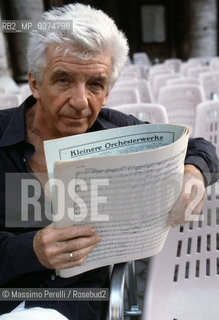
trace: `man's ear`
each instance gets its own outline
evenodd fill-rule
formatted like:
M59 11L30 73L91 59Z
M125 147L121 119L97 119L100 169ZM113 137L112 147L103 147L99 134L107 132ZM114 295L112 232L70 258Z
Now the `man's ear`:
M40 97L39 89L39 85L38 83L31 73L28 73L28 79L30 88L32 92L32 94L35 99L39 99Z

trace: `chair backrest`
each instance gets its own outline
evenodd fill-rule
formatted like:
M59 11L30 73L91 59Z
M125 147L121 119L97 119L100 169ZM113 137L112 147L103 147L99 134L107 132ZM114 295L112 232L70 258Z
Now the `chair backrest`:
M209 57L192 57L187 60L188 63L197 63L197 62L202 64L204 67L204 65L208 65L210 62L212 58L211 56Z
M183 227L172 228L169 233L163 248L160 253L151 258L145 292L145 296L142 320L206 320L213 320L218 319L219 311L218 297L219 263L219 198L216 190L219 185L218 181L216 185L211 186L211 194L205 204L199 221L194 221L187 224Z
M157 64L150 67L149 72L149 78L152 78L153 76L153 75L157 74L161 73L159 74L166 73L173 73L175 72L173 66L171 65L167 65L163 63L159 63L161 64Z
M154 75L152 86L152 90L155 101L157 101L157 96L158 98L159 91L162 87L166 85L167 81L170 79L181 79L182 77L182 75L173 73L174 74L170 73L171 74L162 74Z
M139 76L138 73L131 71L133 72L125 72L122 74L120 76L117 81L126 81L135 80L139 80Z
M217 56L218 57L213 57L210 62L210 67L212 71L219 71L219 57Z
M19 95L15 94L10 94L2 93L4 94L0 94L0 109L6 109L11 108L18 107L21 102L21 97Z
M209 100L211 100L213 94L216 94L219 98L219 88L218 84L219 78L219 71L218 73L214 72L210 71L212 72L206 72L199 74L199 80L204 90L206 98Z
M175 75L175 72L173 68L168 66L165 66L163 63L161 68L157 65L154 66L154 68L150 68L149 71L148 75L148 79L151 85L151 88L155 87L154 86L154 81L157 76L160 76Z
M175 72L179 72L182 61L181 59L175 58L169 58L171 59L166 59L164 62L164 64L171 66L174 68Z
M185 62L181 64L180 69L180 73L184 76L188 76L188 73L189 69L196 67L202 66L202 63L199 61L195 61L193 62Z
M148 65L138 64L134 66L136 67L140 70L141 74L141 79L145 79L146 80L148 76L149 69L150 67Z
M180 85L178 86L165 86L160 89L158 98L157 102L161 104L166 107L168 118L170 123L181 124L186 126L190 128L190 134L192 137L193 131L195 118L195 114L196 106L201 102L205 100L203 89L199 86L193 85Z
M154 101L154 99L149 81L143 80L145 79L139 79L141 80L129 81L120 81L116 82L115 87L116 88L129 88L127 89L133 88L138 90L140 98L140 102L149 103Z
M207 72L209 72L211 70L210 67L206 66L202 66L198 67L193 67L189 69L187 75L188 77L192 77L196 78L198 77L200 73Z
M110 107L120 105L131 103L139 103L140 101L138 90L133 88L129 89L125 88L116 88L111 90L106 102L106 107Z
M162 105L150 103L146 104L147 103L143 104L130 104L113 107L113 109L115 109L124 113L133 115L134 116L140 120L145 121L147 121L153 123L168 123L168 119L167 114L165 109Z
M200 83L198 79L189 77L180 77L182 78L178 78L168 79L167 81L167 85L180 85L182 84L187 85L191 85L189 84L194 85L192 84L196 85L200 85Z
M122 75L128 72L129 74L129 72L133 72L138 74L139 79L147 79L148 72L149 70L149 66L141 64L131 64L133 65L129 65L124 68L122 72Z
M124 67L122 71L121 76L122 76L126 74L134 73L137 74L138 78L141 79L141 70L138 66L140 65L130 65L125 67Z
M212 142L216 147L218 155L219 155L219 101L208 101L201 103L196 107L196 111L195 122L194 137L203 137Z
M150 66L151 64L150 60L148 56L145 52L137 52L133 54L133 60L134 64L144 64Z

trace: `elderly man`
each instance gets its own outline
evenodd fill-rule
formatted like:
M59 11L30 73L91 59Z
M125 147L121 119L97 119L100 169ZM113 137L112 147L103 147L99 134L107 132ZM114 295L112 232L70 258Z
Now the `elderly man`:
M55 9L44 14L44 20L73 20L73 29L60 32L49 32L39 31L32 34L30 40L28 50L29 82L32 94L19 108L0 111L0 176L1 180L0 205L0 283L1 287L28 287L39 288L94 287L99 288L108 286L108 268L96 269L74 277L63 279L55 275L54 270L72 267L82 264L101 239L90 226L77 227L73 226L57 230L50 224L38 230L25 227L9 229L5 227L5 218L7 214L5 210L5 172L24 172L34 174L40 180L43 189L45 181L38 173L47 173L43 145L44 140L123 126L136 125L142 122L133 117L106 108L102 109L111 88L118 77L127 58L128 48L126 38L117 28L112 20L101 11L79 4L72 4L61 8ZM106 310L107 304L96 301L27 301L20 304L16 301L0 302L0 309L1 319L49 319L85 319L94 320L106 318ZM217 180L218 162L214 147L204 139L190 140L185 165L185 173L189 173L191 177L197 174L203 187ZM178 208L185 207L194 196L186 197L183 189L178 202L172 210L169 221L171 225L183 223L184 212L178 214ZM204 196L195 209L196 213L201 211Z

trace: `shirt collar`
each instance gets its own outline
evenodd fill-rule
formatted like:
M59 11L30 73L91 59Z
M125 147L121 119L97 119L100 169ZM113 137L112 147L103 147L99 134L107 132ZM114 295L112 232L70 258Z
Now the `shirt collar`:
M93 125L87 132L89 132L101 130L115 128L119 126L115 124L114 124L110 118L106 115L109 114L108 110L110 109L103 107L100 111L100 112L96 120ZM112 112L111 109L110 112ZM118 117L118 114L117 115Z
M36 99L32 96L30 96L18 107L13 109L11 117L2 137L0 140L0 147L3 147L13 145L26 140L26 131L25 110L27 109L34 105L36 103ZM104 111L106 110L102 109L101 109L100 113L94 124L87 132L90 132L95 131L118 127L110 121L106 119L105 120Z
M25 110L30 107L34 105L36 103L36 99L32 96L30 96L18 107L13 109L12 114L6 128L2 137L0 140L0 147L13 145L26 140L26 133L25 114Z

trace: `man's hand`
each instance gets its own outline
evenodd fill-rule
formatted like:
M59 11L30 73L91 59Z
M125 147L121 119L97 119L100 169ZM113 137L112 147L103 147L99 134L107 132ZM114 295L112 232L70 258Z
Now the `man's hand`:
M33 245L34 251L38 259L42 265L49 269L63 269L81 265L85 261L89 254L97 245L100 240L100 236L96 234L95 229L88 226L72 226L58 229L54 229L54 225L50 223L50 225L37 232L34 238Z
M168 224L169 224L173 227L177 226L178 224L182 225L186 222L191 221L198 215L200 214L206 199L206 194L203 177L199 169L192 165L189 164L184 166L184 176L183 181L182 190L179 197L177 201L171 210L169 214Z

